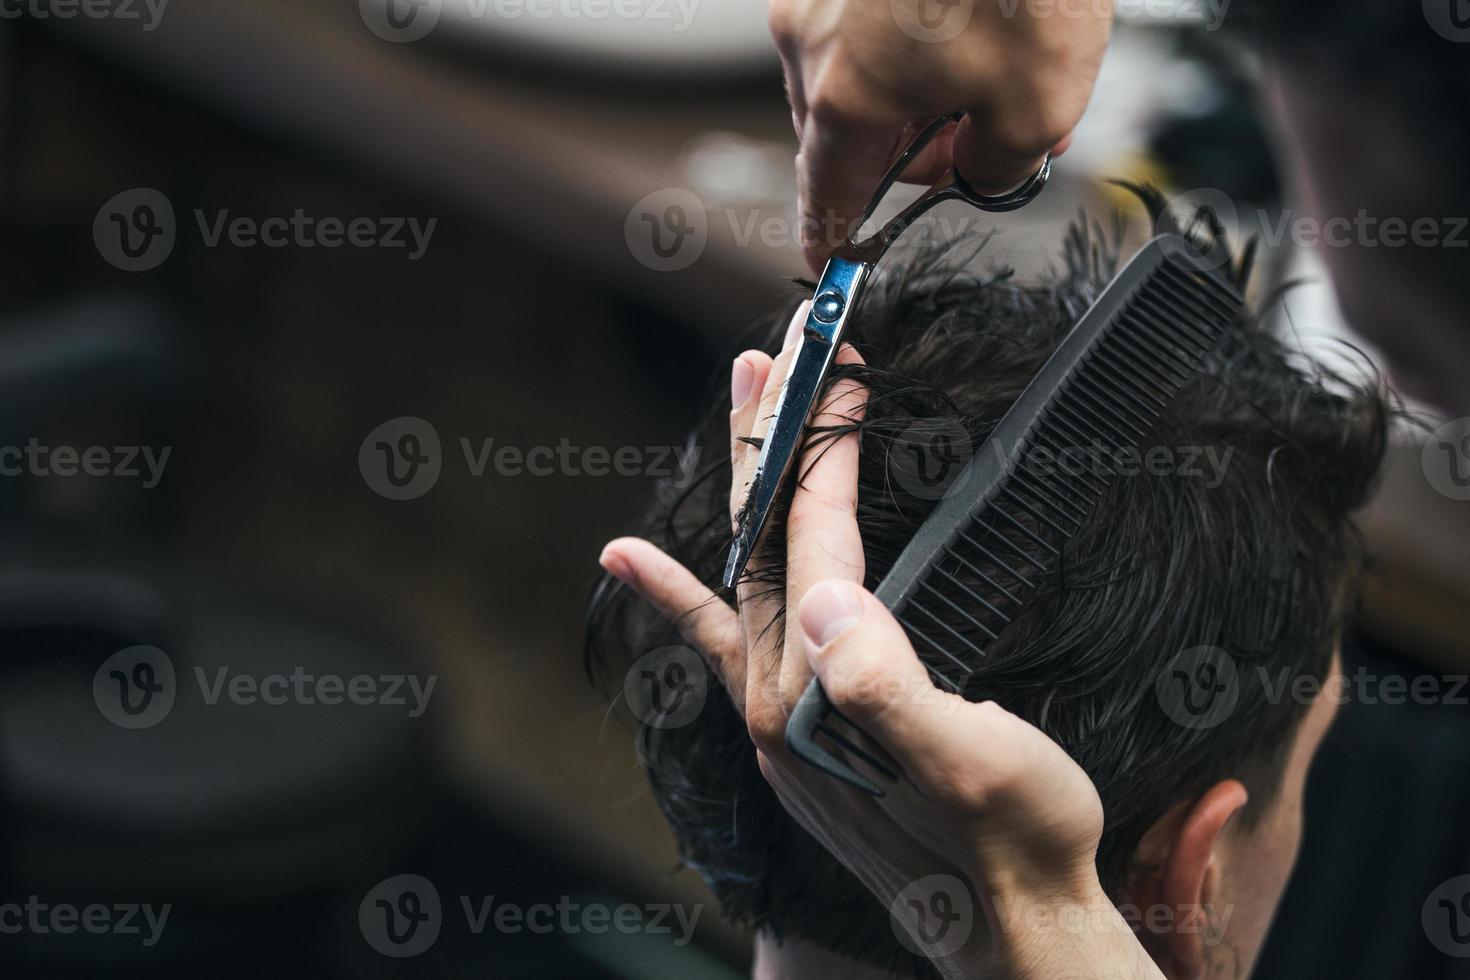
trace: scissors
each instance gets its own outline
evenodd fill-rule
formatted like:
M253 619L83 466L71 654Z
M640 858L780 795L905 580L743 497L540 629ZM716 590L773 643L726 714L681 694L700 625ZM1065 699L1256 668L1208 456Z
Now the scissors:
M1035 174L1015 189L1002 195L990 196L976 193L953 167L928 190L868 238L855 243L850 235L828 262L817 285L797 352L782 389L741 514L722 580L726 589L735 586L758 543L773 505L799 451L801 439L840 345L843 330L875 267L896 239L925 212L945 200L960 200L987 212L1008 212L1026 205L1037 195L1050 177L1052 158L1049 152ZM937 117L899 154L881 181L874 196L855 228L861 229L914 158L949 124L960 119L961 112Z

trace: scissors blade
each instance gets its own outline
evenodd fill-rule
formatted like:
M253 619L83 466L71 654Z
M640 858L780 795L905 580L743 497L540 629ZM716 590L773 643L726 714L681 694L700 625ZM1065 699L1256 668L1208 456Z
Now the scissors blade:
M841 334L871 267L861 261L836 257L829 261L818 284L798 348L776 404L774 417L765 438L722 580L727 589L737 582L758 542L773 505L799 451L803 435L840 344Z

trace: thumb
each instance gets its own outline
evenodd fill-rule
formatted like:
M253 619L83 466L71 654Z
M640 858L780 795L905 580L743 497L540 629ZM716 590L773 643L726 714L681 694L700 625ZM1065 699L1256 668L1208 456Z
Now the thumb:
M800 601L798 614L809 662L834 708L881 743L908 772L922 780L923 775L955 740L956 715L976 708L957 695L937 690L897 620L877 598L855 583L831 578L812 587Z
M856 584L831 578L816 584L802 599L797 611L810 664L834 707L885 748L923 798L942 803L950 814L998 819L991 833L1039 881L1057 877L1058 869L1072 869L1085 880L1093 861L1103 822L1101 802L1086 773L1050 737L992 701L974 703L935 688L899 623L879 600ZM937 839L930 845L942 851L946 843ZM923 827L913 827L924 841Z

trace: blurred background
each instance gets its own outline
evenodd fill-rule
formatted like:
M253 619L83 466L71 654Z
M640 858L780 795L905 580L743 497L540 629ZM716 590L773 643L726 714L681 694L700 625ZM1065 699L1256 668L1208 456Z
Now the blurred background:
M33 0L0 16L0 637L0 890L0 967L11 976L279 976L736 977L748 969L747 939L725 925L696 875L683 871L633 755L633 737L582 671L582 615L601 544L630 527L657 478L676 474L683 437L723 384L729 356L765 336L773 314L798 295L791 124L761 5L744 0L649 0L624 17L596 5L407 0ZM1454 964L1425 940L1419 908L1434 883L1466 870L1470 731L1464 706L1353 706L1320 763L1304 862L1262 976L1441 976ZM1129 203L1105 178L1152 180L1185 203L1230 201L1246 234L1281 214L1283 192L1252 101L1255 59L1188 11L1121 25L1084 127L1037 204L1002 219L989 256L1040 274L1079 208L1102 220ZM1353 655L1381 670L1462 676L1470 659L1466 507L1427 481L1419 444L1405 436L1368 525L1381 566L1365 600L1366 636ZM1308 346L1331 351L1344 334L1312 254L1288 241L1262 248L1258 292L1304 278L1274 314ZM560 927L496 924L503 907L555 909Z

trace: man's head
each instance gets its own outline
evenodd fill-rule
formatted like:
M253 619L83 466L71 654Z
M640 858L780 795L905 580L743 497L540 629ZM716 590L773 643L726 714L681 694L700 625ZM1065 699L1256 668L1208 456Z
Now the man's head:
M1144 912L1140 932L1154 957L1174 975L1197 975L1210 964L1250 966L1296 851L1303 779L1332 708L1293 696L1298 677L1321 681L1331 669L1359 544L1347 514L1363 502L1383 448L1388 411L1374 385L1356 385L1298 364L1259 327L1243 323L1166 410L1134 459L1082 462L1121 471L1024 609L974 668L965 695L994 700L1046 732L1077 760L1100 791L1107 823L1097 862L1102 883L1121 905ZM962 272L982 242L925 248L913 262L891 266L848 335L867 364L852 368L871 392L860 429L859 517L871 589L940 498L929 462L960 447L977 447L1110 277L1116 256L1079 228L1066 242L1063 266L1049 282L1025 287L1005 275ZM726 698L710 697L697 717L684 727L643 729L643 749L654 790L688 861L711 884L728 916L781 940L800 940L902 973L923 975L924 965L898 944L883 907L786 814L758 771L744 724ZM648 535L712 586L718 582L729 537L727 463L655 505ZM592 616L601 651L635 657L676 640L672 627L622 593L604 593ZM725 437L714 424L698 437L714 459ZM761 573L779 588L785 563L771 560ZM1196 932L1202 910L1216 932Z

